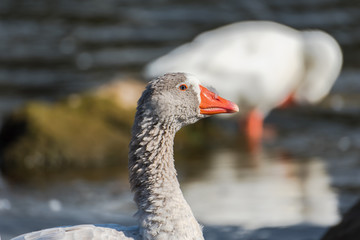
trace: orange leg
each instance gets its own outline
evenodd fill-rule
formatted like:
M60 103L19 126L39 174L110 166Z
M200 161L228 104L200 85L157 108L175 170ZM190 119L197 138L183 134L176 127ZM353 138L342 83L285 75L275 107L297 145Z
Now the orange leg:
M295 99L295 92L290 93L277 107L280 108L286 108L294 106L296 102Z
M259 151L261 146L261 142L263 134L263 116L260 112L255 109L250 112L247 115L245 119L244 129L245 135L248 145L248 150L253 153L255 153Z

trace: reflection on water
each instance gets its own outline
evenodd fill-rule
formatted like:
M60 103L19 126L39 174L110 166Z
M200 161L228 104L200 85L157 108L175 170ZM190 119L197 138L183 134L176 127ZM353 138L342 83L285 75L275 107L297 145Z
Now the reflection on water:
M184 192L195 214L204 224L219 225L242 225L248 227L254 227L292 225L306 222L315 224L326 225L335 223L339 218L337 211L337 201L336 196L330 187L330 179L325 170L324 162L320 159L294 159L280 155L276 156L263 152L261 156L257 155L256 158L246 159L246 155L230 150L221 150L213 153L210 162L211 167L206 172L198 181L183 185Z
M293 225L304 223L330 225L339 219L337 211L337 197L330 187L330 179L326 172L323 159L314 158L292 158L284 154L265 151L258 155L251 157L236 149L221 149L213 150L210 159L203 159L206 168L198 169L198 178L183 179L182 186L185 196L200 222L205 225L224 225L241 226L247 228ZM134 224L133 214L135 209L126 178L123 177L104 181L92 181L76 180L47 184L39 186L23 186L8 184L4 181L0 187L0 229L3 239L25 232L52 226L87 223L117 223L127 225Z

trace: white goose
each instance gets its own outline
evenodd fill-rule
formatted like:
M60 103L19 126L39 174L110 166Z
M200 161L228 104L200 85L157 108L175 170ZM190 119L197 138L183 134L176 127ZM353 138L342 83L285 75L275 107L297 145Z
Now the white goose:
M327 33L320 31L299 31L277 23L262 21L250 21L234 23L199 35L191 42L181 46L148 64L145 69L145 77L151 78L167 72L179 71L190 72L201 78L203 82L216 88L220 94L224 94L231 100L239 104L241 110L246 110L246 132L249 138L256 141L261 137L263 119L273 108L293 102L304 104L316 103L328 94L341 69L342 61L342 54L338 43Z
M237 112L239 110L237 105L218 96L201 85L198 79L189 74L175 73L162 76L149 82L139 101L132 132L129 155L129 168L131 188L135 195L134 199L138 208L137 216L139 225L135 227L123 227L116 225L81 225L69 227L53 228L25 234L15 238L12 240L42 240L117 239L142 239L153 240L158 239L176 240L180 239L189 240L196 240L203 239L202 229L195 218L181 191L176 175L173 156L173 148L175 133L183 126L194 123L208 115Z

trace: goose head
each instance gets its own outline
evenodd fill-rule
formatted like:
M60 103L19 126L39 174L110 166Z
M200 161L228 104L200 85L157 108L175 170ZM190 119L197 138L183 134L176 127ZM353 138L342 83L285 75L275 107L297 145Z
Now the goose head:
M168 73L149 82L146 89L143 94L138 103L138 113L153 117L160 122L169 122L180 127L196 122L198 120L210 115L225 113L231 113L238 112L239 110L238 106L234 103L219 96L215 93L202 86L199 80L193 75L186 73Z

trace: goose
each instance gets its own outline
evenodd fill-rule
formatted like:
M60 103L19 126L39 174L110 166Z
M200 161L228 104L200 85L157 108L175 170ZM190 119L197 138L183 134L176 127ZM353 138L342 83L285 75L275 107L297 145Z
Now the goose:
M126 227L115 225L82 225L47 229L25 234L17 237L12 240L30 240L40 239L44 240L93 239L134 239L159 240L166 239L173 240L177 239L192 240L203 239L202 228L195 218L181 191L174 164L173 151L174 138L177 131L184 126L195 122L201 119L214 114L239 112L239 108L236 104L219 96L202 85L196 76L186 73L169 73L150 81L139 100L132 130L132 137L129 147L129 177L131 189L134 193L134 197L138 210L135 215L138 221L138 226Z
M148 63L144 69L144 78L153 78L166 72L177 71L191 72L199 77L206 84L214 87L220 94L225 95L231 100L237 103L244 112L241 116L245 116L242 120L244 131L249 141L258 142L263 135L263 120L271 110L280 106L285 107L295 103L300 104L312 104L316 103L326 96L340 73L342 62L342 55L340 47L334 38L321 30L299 31L278 23L267 21L246 21L233 23L198 35L193 41L180 46L166 54Z

